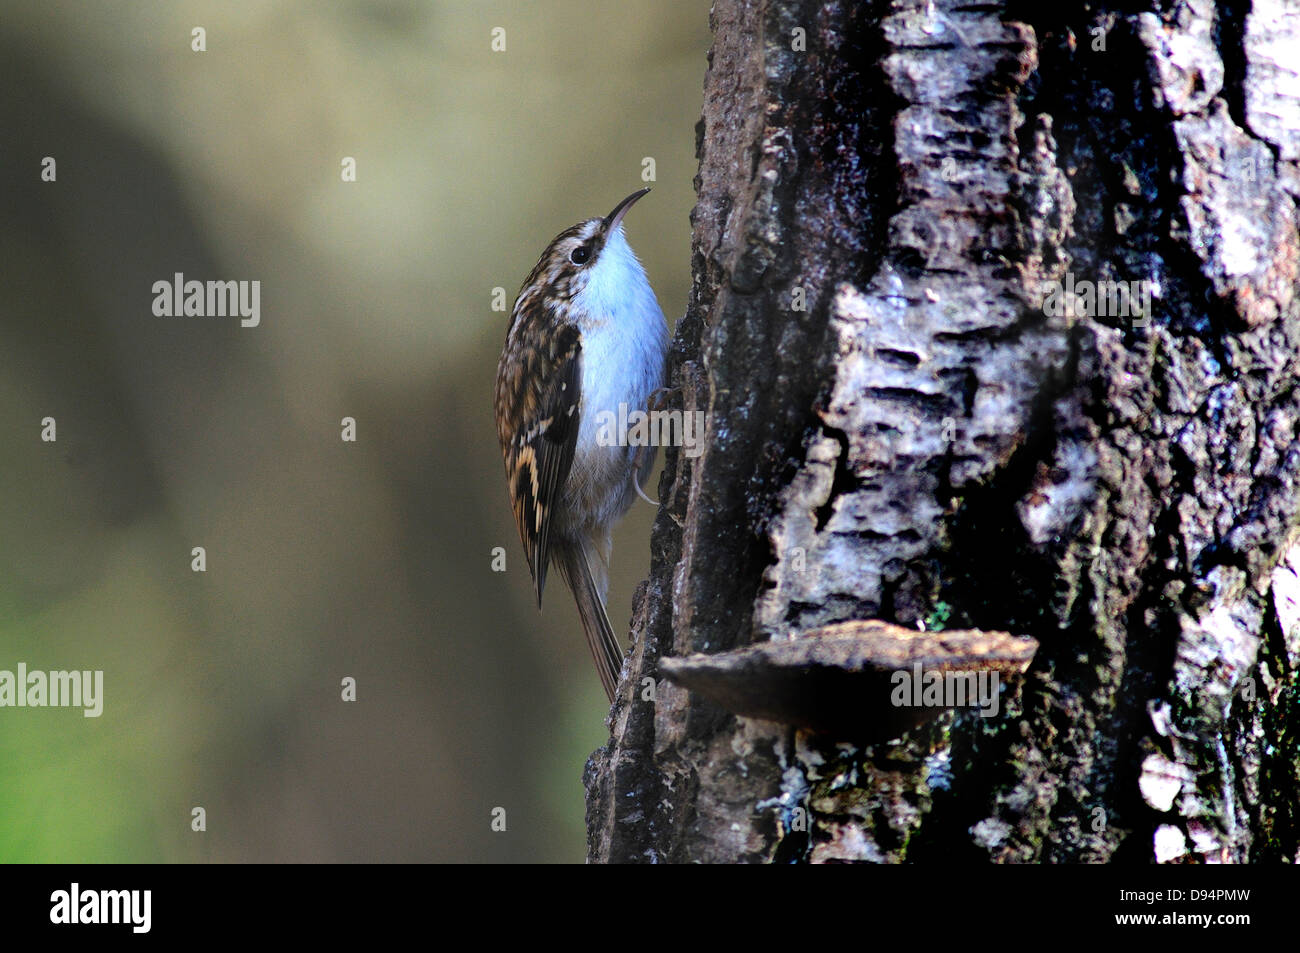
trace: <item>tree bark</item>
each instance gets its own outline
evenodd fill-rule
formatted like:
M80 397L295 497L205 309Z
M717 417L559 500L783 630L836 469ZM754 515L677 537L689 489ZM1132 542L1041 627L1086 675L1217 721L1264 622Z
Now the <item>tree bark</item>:
M1299 861L1300 548L1299 232L1300 140L1300 7L1288 0L1220 4L1185 0L1143 12L1127 5L717 0L699 135L691 298L670 359L677 408L705 411L709 438L697 459L668 449L650 573L635 602L631 666L612 714L612 739L587 765L589 860L600 862L1059 861ZM892 740L869 743L738 716L660 676L658 659L806 637L834 622L869 619L919 626L1003 631L1038 640L1037 656L993 718L959 710ZM1151 292L1145 313L1120 313L1086 291L1108 281Z

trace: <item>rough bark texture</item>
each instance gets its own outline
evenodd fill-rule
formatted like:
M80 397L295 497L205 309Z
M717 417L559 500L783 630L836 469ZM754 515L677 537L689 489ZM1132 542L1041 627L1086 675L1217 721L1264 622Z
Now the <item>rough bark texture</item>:
M613 738L588 764L589 857L595 861L1271 861L1300 859L1297 669L1300 665L1300 441L1299 199L1300 195L1300 4L1286 0L1138 5L717 0L699 141L692 300L677 330L672 370L682 407L707 411L709 446L697 460L668 452L650 578L638 596L630 673L613 712ZM731 714L657 677L658 657L715 653L845 620L871 619L1027 634L1041 645L1027 675L993 719L958 712L888 743L866 746ZM1149 283L1147 313L1116 313L1084 298L1062 309L1055 291L1105 281Z

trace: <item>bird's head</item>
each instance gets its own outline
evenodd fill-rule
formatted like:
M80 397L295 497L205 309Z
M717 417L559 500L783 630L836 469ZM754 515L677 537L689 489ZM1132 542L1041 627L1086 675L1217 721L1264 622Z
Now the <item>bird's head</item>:
M638 288L646 282L645 273L623 235L622 220L633 204L651 190L644 188L626 197L606 216L587 220L564 230L551 241L521 288L520 297L543 291L552 300L565 303L585 301L593 309L606 299L619 293L619 288Z

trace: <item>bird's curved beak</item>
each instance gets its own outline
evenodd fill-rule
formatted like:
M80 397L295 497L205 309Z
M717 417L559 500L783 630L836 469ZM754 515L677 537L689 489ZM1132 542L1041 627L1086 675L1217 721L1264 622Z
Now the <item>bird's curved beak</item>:
M618 203L609 215L605 217L602 228L605 234L610 234L620 223L625 214L635 202L652 190L648 187L633 193Z

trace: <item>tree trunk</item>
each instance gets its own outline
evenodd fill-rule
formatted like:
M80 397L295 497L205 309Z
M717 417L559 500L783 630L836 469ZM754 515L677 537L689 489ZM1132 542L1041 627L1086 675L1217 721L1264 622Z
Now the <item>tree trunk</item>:
M1300 514L1300 321L1296 200L1300 195L1300 7L1288 0L1170 2L1162 14L1124 5L716 0L698 154L691 303L676 332L671 369L678 408L705 411L709 436L702 456L667 451L649 578L636 597L630 670L612 714L613 738L588 764L588 836L591 861L1299 861L1300 549L1292 549ZM659 659L809 637L834 622L868 619L933 628L998 630L1038 640L1037 655L992 718L960 709L893 739L861 740L737 715L661 676Z

